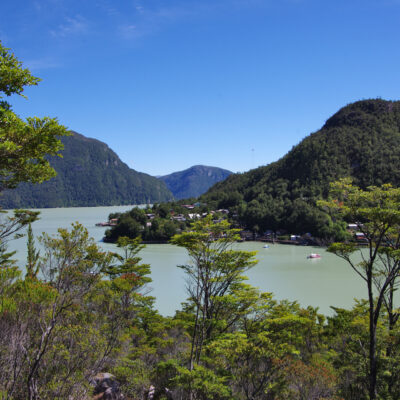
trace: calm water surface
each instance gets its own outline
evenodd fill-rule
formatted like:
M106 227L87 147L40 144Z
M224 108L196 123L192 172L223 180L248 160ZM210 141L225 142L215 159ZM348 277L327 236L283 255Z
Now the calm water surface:
M238 243L238 248L245 250L258 251L257 258L259 262L253 269L247 272L250 284L258 287L261 291L273 292L277 299L297 300L302 306L318 306L321 312L325 314L332 314L331 306L349 308L354 304L354 298L366 298L366 291L362 282L344 261L320 248L285 245L270 245L268 249L263 248L263 244L256 242ZM155 306L163 315L172 315L186 297L185 288L185 278L182 270L176 267L188 262L188 257L185 250L171 245L148 245L140 254L144 262L151 264L152 290L151 294L156 298ZM32 228L36 237L43 232L50 234L56 234L59 227L69 227L72 222L79 221L88 229L90 234L103 248L114 251L116 246L100 242L106 228L96 227L95 223L107 220L110 213L129 210L133 206L120 206L116 207L98 207L41 209L41 219L33 224ZM24 238L10 242L10 249L17 250L17 257L22 267L26 257L26 246ZM315 251L322 255L322 259L307 259L307 255Z

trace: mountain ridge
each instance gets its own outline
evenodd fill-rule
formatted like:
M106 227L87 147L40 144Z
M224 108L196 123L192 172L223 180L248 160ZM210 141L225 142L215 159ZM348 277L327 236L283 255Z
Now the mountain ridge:
M184 170L175 172L167 175L158 177L160 180L164 181L169 189L177 200L194 197L197 197L204 193L215 183L225 179L233 172L221 168L202 165L195 165Z
M51 164L57 172L57 176L48 181L38 185L23 183L16 189L3 191L0 196L0 205L4 208L37 208L60 207L121 205L152 203L173 200L173 196L163 182L147 174L130 169L107 144L99 140L87 137L71 130L71 136L63 137L64 149L61 157L49 157Z
M241 174L233 174L224 181L213 186L200 198L207 202L213 201L219 208L229 207L239 215L239 220L249 228L259 231L284 228L295 233L310 232L323 236L321 231L322 227L332 226L332 221L314 207L316 199L328 196L329 183L343 177L352 177L355 184L363 188L372 185L380 185L384 183L391 183L396 186L400 185L400 101L388 101L380 99L370 99L348 104L332 115L319 130L306 137L283 157L272 163Z

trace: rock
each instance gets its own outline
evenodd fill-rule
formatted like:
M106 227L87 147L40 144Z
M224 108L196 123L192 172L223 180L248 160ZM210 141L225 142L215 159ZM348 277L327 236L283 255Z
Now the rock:
M149 400L153 400L154 399L155 391L155 387L152 385L151 385L148 391L147 399Z
M113 375L109 373L99 373L91 380L91 384L94 386L93 395L94 395L93 400L126 400L120 390L119 384Z

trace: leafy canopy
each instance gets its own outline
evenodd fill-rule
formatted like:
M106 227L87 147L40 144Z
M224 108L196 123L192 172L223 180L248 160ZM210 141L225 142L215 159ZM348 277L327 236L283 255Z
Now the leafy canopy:
M13 112L9 103L3 100L0 104L0 190L16 187L21 182L40 183L55 176L55 172L46 158L47 155L57 155L63 147L59 137L67 134L66 128L58 123L57 119L46 117L42 118L30 117L25 121ZM32 76L29 70L22 67L22 63L0 42L0 99L15 94L25 97L23 93L25 87L39 84L39 78Z
M37 85L41 78L39 78L32 76L29 70L22 67L22 64L9 49L2 46L0 41L0 59L1 61L0 66L0 98L4 97L1 93L3 93L7 96L14 94L25 96L22 94L25 86L30 86Z
M332 199L325 201L320 201L319 205L331 213L334 218L341 216L347 221L356 224L358 231L362 233L365 241L365 248L361 248L354 243L344 242L332 244L328 250L347 261L352 268L362 279L365 283L368 293L369 333L369 400L378 399L378 377L381 372L382 356L377 338L379 323L382 318L382 308L386 309L389 321L389 331L391 336L400 312L394 308L393 294L398 285L398 279L400 272L400 189L387 184L377 187L372 185L365 190L351 184L351 179L343 179L331 184L331 191ZM386 354L390 354L393 347L389 345L386 350Z

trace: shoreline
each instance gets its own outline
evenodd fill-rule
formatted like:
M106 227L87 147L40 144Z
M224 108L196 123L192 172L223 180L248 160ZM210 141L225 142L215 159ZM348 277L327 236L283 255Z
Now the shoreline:
M252 242L266 243L277 244L290 245L301 246L305 246L324 247L324 246L314 243L308 243L296 241L289 240L269 239L247 239L243 240L238 240L237 243ZM146 241L144 240L140 243L145 245L158 244L170 244L169 240L156 240ZM104 236L102 240L105 243L109 243L114 244L117 242L108 241L104 240Z

